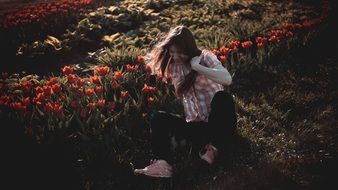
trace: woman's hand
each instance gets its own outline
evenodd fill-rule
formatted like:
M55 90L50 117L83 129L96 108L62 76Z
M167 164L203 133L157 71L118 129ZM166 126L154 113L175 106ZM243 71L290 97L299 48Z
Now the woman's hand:
M221 64L216 65L211 68L200 64L201 58L200 56L196 56L192 58L190 62L191 64L191 69L194 70L200 74L203 75L217 83L221 84L222 85L230 85L232 82L232 77L225 67L221 66L223 65ZM210 56L215 56L213 57L209 57L208 61L213 61L216 59L215 55L207 55Z
M200 56L196 56L192 58L191 61L190 60L192 70L193 70L197 71L198 69L201 65L200 66L201 57Z

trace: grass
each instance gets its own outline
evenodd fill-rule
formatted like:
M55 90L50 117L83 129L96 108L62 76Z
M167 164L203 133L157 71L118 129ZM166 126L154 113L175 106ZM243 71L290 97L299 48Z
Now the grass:
M238 106L239 134L249 142L250 146L249 151L243 147L233 154L229 153L217 166L209 168L190 157L186 157L187 152L183 152L176 165L177 175L171 180L158 180L140 176L136 179L128 180L128 184L131 189L141 189L145 188L156 189L248 189L317 189L331 185L336 186L332 176L328 174L337 168L334 162L337 148L335 135L337 122L334 118L336 111L334 103L336 101L335 94L338 90L334 86L337 69L332 45L312 55L308 53L316 51L318 47L322 47L322 43L328 43L328 38L320 35L312 38L306 46L296 48L290 52L281 52L265 61L271 66L253 68L249 73L244 72L237 75L230 91L234 93ZM140 157L134 154L126 156L130 159L123 163L131 162L135 166L145 166L150 158L149 155L139 152ZM103 182L95 184L91 187L101 189L111 187ZM226 29L216 28L214 42L219 42L217 35L221 37L218 32ZM216 45L211 40L210 44ZM121 182L121 188L125 187Z

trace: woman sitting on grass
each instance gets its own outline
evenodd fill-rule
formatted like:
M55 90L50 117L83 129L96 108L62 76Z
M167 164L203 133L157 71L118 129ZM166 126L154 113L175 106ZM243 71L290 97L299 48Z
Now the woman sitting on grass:
M200 158L209 164L213 163L219 151L222 151L227 145L231 143L235 132L237 121L234 103L232 96L224 91L224 86L232 84L232 78L230 74L213 53L207 50L199 50L192 33L186 26L179 25L168 32L153 48L146 57L146 63L152 68L152 73L165 78L170 78L177 94L183 101L185 119L167 112L161 111L157 112L152 118L150 123L152 131L152 148L153 152L156 157L151 161L150 165L142 169L137 169L133 172L155 177L171 177L173 170L171 165L173 161L173 153L170 147L170 134L174 134L176 138L181 139L185 138L189 140L193 143L193 147L197 147Z

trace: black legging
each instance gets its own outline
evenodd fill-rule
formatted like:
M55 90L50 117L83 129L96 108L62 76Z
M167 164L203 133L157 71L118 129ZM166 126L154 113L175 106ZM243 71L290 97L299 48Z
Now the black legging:
M186 122L184 118L176 116L176 115L161 111L157 112L152 118L150 123L152 131L152 149L155 157L159 159L163 159L169 162L173 162L173 153L170 147L170 137L174 135L176 139L186 139L190 140L195 148L200 149L204 144L211 143L219 149L226 148L233 140L234 135L237 123L237 117L236 117L234 101L231 95L224 91L219 91L214 96L211 102L211 112L207 122L200 121L196 122Z

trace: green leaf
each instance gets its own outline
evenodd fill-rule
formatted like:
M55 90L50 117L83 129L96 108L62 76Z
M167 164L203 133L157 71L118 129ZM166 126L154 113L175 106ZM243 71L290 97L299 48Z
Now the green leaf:
M39 106L35 106L35 107L37 111L40 115L40 116L44 116L45 114L37 107Z

